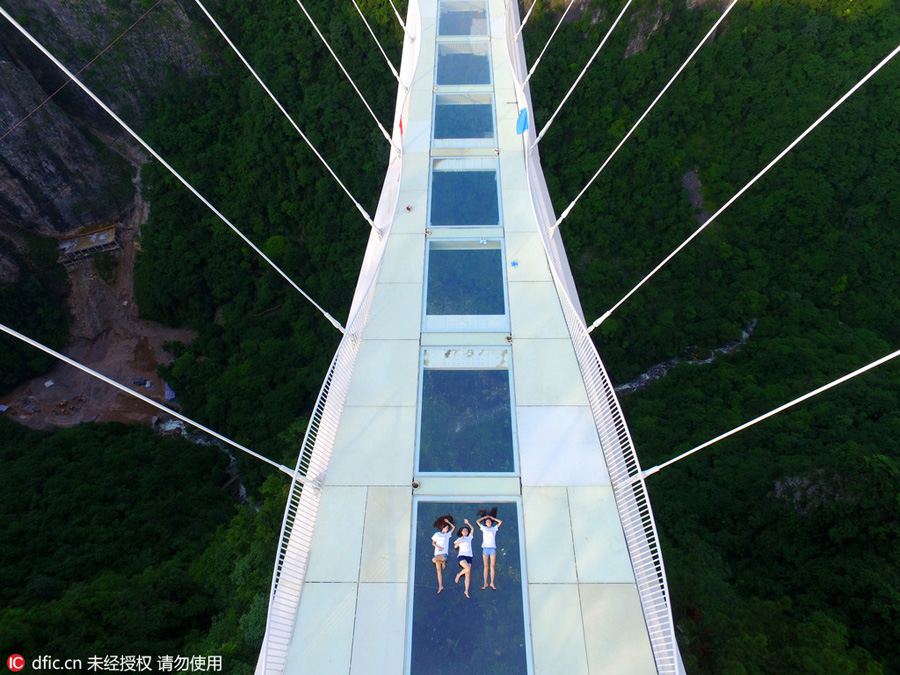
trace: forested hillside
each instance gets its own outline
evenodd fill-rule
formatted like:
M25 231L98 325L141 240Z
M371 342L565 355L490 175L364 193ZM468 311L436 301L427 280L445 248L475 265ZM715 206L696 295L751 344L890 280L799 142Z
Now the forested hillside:
M758 319L752 338L736 352L706 365L683 364L658 382L622 401L644 467L652 467L899 347L900 285L900 63L892 63L872 80L593 333L614 381L623 383L654 364L676 357L702 358L740 336L743 327ZM690 672L725 673L900 672L900 444L900 363L876 371L646 479L662 536L684 658ZM894 3L814 2L741 2L561 226L588 322L601 315L891 50L900 41L900 12ZM573 199L719 16L720 5L646 4L628 16L630 30L617 30L541 144L542 159L558 213ZM608 6L598 24L590 12L560 30L532 81L538 129L548 119L618 11ZM525 42L533 61L556 22L552 12L538 15ZM697 176L703 203L693 207L684 180Z
M64 269L56 264L57 246L55 241L28 236L29 254L25 255L0 238L0 271L6 272L0 276L0 316L7 325L56 349L64 344L69 322L64 300L66 281ZM45 372L51 364L51 358L18 341L4 335L0 343L0 394L10 390L25 379Z
M0 461L6 477L24 481L22 489L0 492L3 578L18 581L5 590L15 602L0 608L0 643L25 653L85 659L92 654L222 654L225 672L252 674L262 640L270 584L288 479L252 459L236 458L236 470L252 504L244 505L220 487L227 481L221 452L165 441L141 430L93 425L64 432L34 435L0 420ZM309 412L341 334L159 166L147 164L142 173L144 195L151 203L150 222L142 228L134 291L144 316L172 325L193 327L200 336L189 345L171 344L176 361L163 375L178 393L177 404L191 416L278 461L293 466ZM172 68L164 95L147 98L138 131L332 315L345 321L370 227L191 2L181 4L205 50L206 72L191 76ZM303 14L294 3L206 2L209 8L365 208L374 213L390 151L384 139ZM370 56L371 38L351 2L339 8L323 1L304 2L385 125L391 125L397 84L384 64ZM61 286L42 291L25 261L9 250L17 265L14 284L11 264L4 262L0 317L18 319L29 292L47 305L55 290L57 302L16 326L62 345L66 324L61 284L47 259L42 277ZM358 2L396 65L400 60L401 31L387 1ZM46 367L48 362L19 347L2 355L18 366L27 353L35 368L1 372L5 388ZM133 99L118 99L117 83L91 83L114 108ZM63 514L75 514L78 530L69 535ZM100 43L80 47L93 56L107 45ZM156 490L163 480L181 501ZM70 555L84 561L66 567Z
M58 658L81 659L85 664L92 655L142 655L155 659L161 655L224 654L229 672L240 672L242 663L254 663L264 620L266 593L274 550L272 532L279 530L285 481L274 480L264 488L265 506L259 511L236 506L234 496L221 487L226 481L228 458L214 447L196 445L182 439L161 439L144 428L117 424L85 425L51 433L29 431L0 417L0 460L8 486L0 503L0 572L3 578L0 638L7 650L28 655L51 654Z
M758 328L741 348L706 365L685 365L622 401L643 465L650 467L890 351L900 345L900 85L900 62L885 69L594 333L600 353L617 384L673 356L702 356L734 339L753 318ZM900 673L900 365L890 365L647 479L661 534L684 659L690 673ZM238 470L256 508L237 506L224 490L224 458L207 448L176 444L127 427L94 426L41 435L0 424L3 475L22 489L1 491L4 595L0 617L1 644L76 657L87 652L224 654L227 672L251 673L260 644L286 478L238 457ZM900 11L894 2L742 2L560 228L589 322L602 313L900 41ZM159 166L149 163L142 172L152 215L142 234L135 284L143 315L200 333L191 345L172 344L175 363L165 373L186 413L283 463L292 464L307 416L340 335ZM146 103L141 131L156 148L333 315L345 320L369 227L193 5L182 3L205 51L203 73L170 72L167 94ZM721 12L719 4L638 1L613 36L539 147L557 213L575 196ZM222 0L207 6L363 205L373 211L389 157L385 141L294 2ZM547 120L622 6L590 0L561 29L531 81L538 129ZM352 4L312 0L304 2L385 125L391 122L396 86ZM402 35L387 0L358 2L397 65ZM533 62L567 3L539 1L523 35ZM66 320L48 300L37 317L49 335ZM692 206L685 179L699 181L700 205ZM53 274L42 274L41 298L53 298ZM2 309L22 298L0 288ZM32 268L16 257L23 285ZM61 523L78 513L71 535ZM115 85L99 93L115 101ZM84 45L91 56L106 46Z
M177 346L177 359L168 376L189 409L212 426L266 450L273 438L310 408L341 335L322 315L156 164L146 171L153 211L142 242L145 253L137 262L136 292L143 314L166 323L191 325L201 336L185 350ZM152 110L147 130L193 183L338 321L345 321L370 227L266 95L229 51L220 78L173 81L173 95ZM216 10L222 25L357 199L373 214L390 152L383 136L301 12L292 4L274 1L261 3L224 2ZM328 3L313 3L309 9L383 124L391 125L397 85L384 63L366 54L372 40L352 5L338 9ZM366 10L381 27L382 38L398 65L402 35L387 3L367 3Z

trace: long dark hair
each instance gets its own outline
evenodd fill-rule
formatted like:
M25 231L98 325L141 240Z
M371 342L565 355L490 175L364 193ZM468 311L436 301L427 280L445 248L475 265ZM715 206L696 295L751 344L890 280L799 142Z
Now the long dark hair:
M496 520L496 516L498 511L498 506L493 506L489 511L485 509L480 509L478 512L478 518L480 519L486 516L490 517L492 520Z
M445 519L451 522L450 523L454 524L454 517L450 514L446 514L448 515L439 516L434 523L434 528L441 530L448 523L444 523Z

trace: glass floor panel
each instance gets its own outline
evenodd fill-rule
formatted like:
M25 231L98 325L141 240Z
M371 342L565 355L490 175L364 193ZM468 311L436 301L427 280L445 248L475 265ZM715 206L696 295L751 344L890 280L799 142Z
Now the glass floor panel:
M482 370L476 369L461 370L425 368L423 374L419 455L419 472L455 472L478 473L511 472L515 470L509 371L505 369Z
M440 3L438 31L438 36L484 36L488 34L487 10L484 0L446 0Z
M494 138L493 110L492 97L488 94L439 94L435 96L434 135L435 140L448 139L477 139L482 140Z
M464 502L432 502L420 501L417 508L409 670L412 674L457 675L464 673L487 673L509 675L526 675L528 667L517 504L505 502L480 503ZM488 509L498 506L497 517L503 522L496 535L495 590L482 590L484 566L481 553L482 534L475 523L479 509ZM431 541L435 520L446 514L453 514L456 527L450 541L450 554L442 571L444 591L437 595L438 585ZM473 561L468 600L464 594L464 578L456 585L453 580L460 568L453 545L465 517L474 526Z
M430 222L432 226L494 226L500 224L497 170L486 171L434 171L432 177Z
M489 85L491 81L491 67L489 53L489 44L483 43L439 43L436 76L436 84L441 85Z
M499 248L446 249L434 242L429 250L427 288L426 315L505 315L505 306L501 252Z

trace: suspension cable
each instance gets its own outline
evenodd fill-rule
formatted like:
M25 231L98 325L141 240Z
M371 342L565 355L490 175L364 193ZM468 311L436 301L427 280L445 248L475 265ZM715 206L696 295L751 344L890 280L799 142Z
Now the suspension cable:
M286 118L312 151L351 200L370 226L375 227L374 221L336 174L332 168L315 147L290 115L238 49L205 7L200 0L195 0L196 3L233 50L238 57Z
M74 77L68 69L10 15L4 8L0 7L0 14L5 18L25 37L33 44L79 87L89 96L147 151L155 158L217 216L291 285L325 316L340 332L344 333L344 327L319 305L267 256L167 162L83 83Z
M393 0L389 0L392 7L395 15L399 23L405 34L407 33L405 24L402 18L395 5Z
M409 90L401 81L398 72L390 60L370 25L356 1L357 0L352 0L353 4L376 43L394 77L405 91Z
M846 100L900 52L900 44L895 49L848 91L790 144L761 171L734 195L693 233L686 239L620 300L608 310L588 328L589 333L605 321L610 315L669 261L716 219L723 212L812 131Z
M572 210L575 205L590 187L596 179L633 133L687 66L705 43L713 34L721 23L736 4L738 0L733 0L708 32L703 38L645 111L624 137L581 191L562 213L554 225L550 228L551 232L556 229Z
M117 37L113 40L91 60L75 73L76 78L78 76L111 48L129 32L133 29L163 1L157 0L154 4L139 17ZM63 84L58 87L53 93L48 96L36 107L24 117L17 122L5 133L0 138L0 142L37 112L69 84L71 80L66 80Z
M625 13L633 0L627 0L625 5L581 72L575 82L569 90L549 120L540 132L531 146L532 149L539 143L555 119L557 115L577 86L598 54Z
M304 6L301 0L295 0L301 9L330 53L362 101L385 138L395 151L400 152L393 143L392 139L373 111L353 80L310 15Z
M655 473L668 466L715 443L739 432L808 399L813 397L863 373L891 360L900 355L900 349L859 369L841 377L821 387L733 429L690 450L662 464L646 470L639 474L636 478L644 478Z
M229 445L262 461L293 477L295 472L287 467L259 454L240 444L177 412L161 404L62 354L0 323L0 330L108 384L182 421L195 427ZM304 483L304 478L297 476L298 482Z
M567 7L547 41L544 47L532 66L522 84L523 86L529 81L537 66L549 46L557 31L558 31L569 11L574 4L575 0L570 0L570 1Z
M514 37L514 40L517 40L533 10L537 3L537 0L534 1L523 19L519 28Z

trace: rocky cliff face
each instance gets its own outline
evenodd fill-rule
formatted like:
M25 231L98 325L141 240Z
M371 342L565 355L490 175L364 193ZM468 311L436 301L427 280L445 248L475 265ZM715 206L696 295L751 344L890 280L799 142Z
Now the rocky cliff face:
M98 106L71 84L0 141L0 224L11 224L45 234L65 233L89 224L113 220L132 200L134 170L100 139L109 136L122 140L125 134ZM151 6L140 0L10 0L5 9L75 73L96 56L151 7L149 13L91 65L80 78L131 126L140 130L147 97L164 95L164 85L170 72L197 73L203 69L199 22L193 24L181 6L171 0ZM66 82L59 70L5 21L0 19L0 137Z
M19 277L19 269L17 263L9 256L2 251L0 251L0 288L15 283Z
M131 200L129 179L132 168L93 138L52 101L0 141L0 222L17 225L46 235L64 232L92 223L112 220ZM0 62L0 127L4 133L43 101L47 95L28 72L9 61Z

